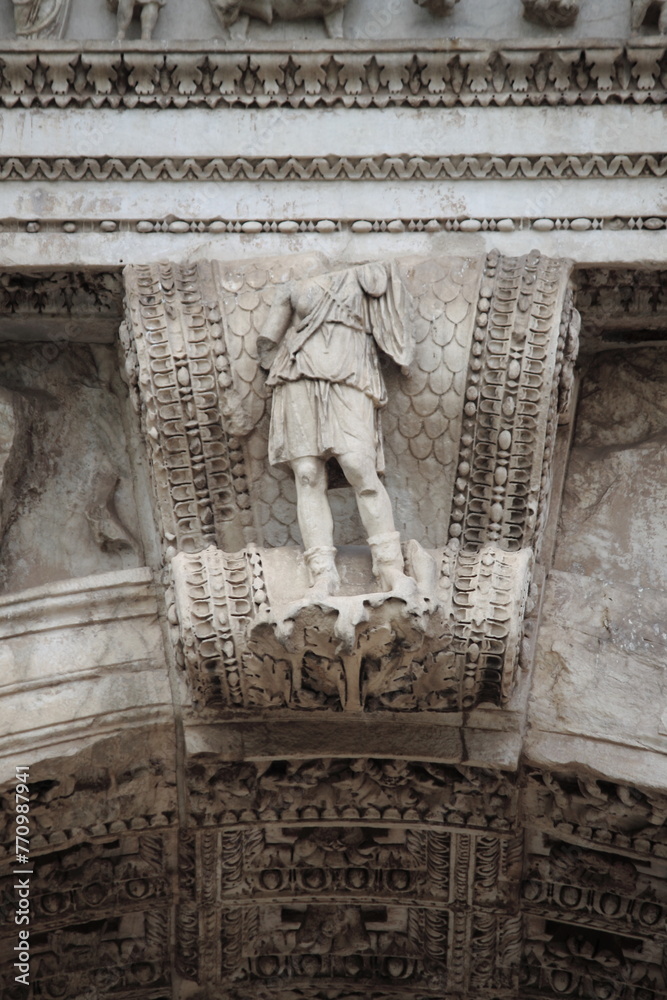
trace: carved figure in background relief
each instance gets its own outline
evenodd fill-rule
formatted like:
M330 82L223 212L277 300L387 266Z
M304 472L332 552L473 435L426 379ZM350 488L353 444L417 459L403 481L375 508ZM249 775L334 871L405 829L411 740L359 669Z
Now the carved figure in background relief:
M522 0L524 8L524 19L554 28L570 26L574 24L579 13L579 0Z
M107 0L108 5L117 17L117 40L123 40L125 37L135 13L135 8L139 7L139 13L141 24L141 40L150 40L156 26L160 10L165 4L166 0Z
M16 35L21 38L61 38L63 34L67 20L71 0L13 0L15 27Z
M275 20L299 20L311 18L323 18L328 35L335 38L343 38L343 23L344 9L350 0L210 0L211 5L222 24L234 38L242 39L246 37L250 16L270 25Z
M414 0L415 3L429 11L432 14L436 16L445 16L451 14L459 0Z
M658 21L658 30L660 34L667 34L667 2L664 0L633 0L632 5L632 16L631 25L633 31L638 31L642 26L646 20L651 8L659 10Z
M399 533L395 529L390 499L377 474L385 470L379 410L388 402L379 363L378 348L404 369L412 360L413 342L406 321L406 294L395 270L385 264L371 264L293 282L278 291L258 345L262 367L270 368L267 383L273 390L268 459L274 465L289 463L296 478L298 519L313 591L318 597L336 593L340 583L335 564L332 515L327 496L327 459L335 457L353 490L373 557L373 571L383 591L415 588L405 573Z

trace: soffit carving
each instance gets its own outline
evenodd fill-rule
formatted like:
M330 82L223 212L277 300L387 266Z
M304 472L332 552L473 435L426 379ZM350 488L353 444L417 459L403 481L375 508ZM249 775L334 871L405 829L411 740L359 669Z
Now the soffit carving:
M178 778L152 736L105 747L104 754L65 760L54 783L35 769L32 790L36 826L45 836L35 836L31 945L35 996L79 998L96 992L109 998L225 997L241 1000L339 1000L370 995L380 1000L411 1000L449 995L496 998L607 997L617 1000L657 1000L665 995L664 965L667 852L664 823L667 806L663 795L581 774L529 770L517 777L488 770L379 758L228 763L193 757ZM13 903L11 862L3 862L2 906ZM187 805L180 824L174 822L175 782L181 783ZM2 963L3 997L20 998Z
M20 327L22 340L32 329L39 340L95 342L99 338L109 342L115 339L123 314L124 283L121 270L50 271L26 270L5 270L0 277L0 300L3 311L3 333L6 339L16 338ZM576 305L582 317L582 348L600 350L604 344L615 345L642 333L658 335L667 328L666 272L656 269L621 267L575 267ZM443 168L450 162L459 169L471 170L475 164L486 167L486 159L479 157L442 158ZM369 169L372 157L357 160L341 157L339 168L347 173ZM145 161L154 170L169 170L170 160ZM273 171L271 160L249 161L257 170ZM625 170L634 158L617 156L619 169ZM128 170L142 170L143 160L127 161ZM387 166L392 171L399 169L393 161L404 162L401 158L387 157ZM530 158L516 157L516 170L522 170ZM493 156L488 162L503 163L505 158ZM655 170L661 169L659 158L646 157L655 160ZM194 171L196 167L182 162L183 168ZM429 162L428 158L414 158L420 164ZM544 156L544 160L546 167L553 158ZM59 169L66 169L66 162L61 160ZM207 161L218 169L217 160ZM114 160L113 171L121 169ZM243 174L251 181L253 174Z

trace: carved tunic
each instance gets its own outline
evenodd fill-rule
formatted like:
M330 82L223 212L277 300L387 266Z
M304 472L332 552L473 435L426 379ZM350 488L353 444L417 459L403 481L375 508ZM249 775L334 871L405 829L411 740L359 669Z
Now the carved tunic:
M61 38L66 21L71 0L13 0L15 25L15 30L18 37L37 38Z
M402 285L386 265L370 265L315 277L295 285L291 300L295 320L284 333L266 383L274 388L268 457L273 465L308 456L326 457L351 451L365 453L380 471L384 466L381 432L378 411L387 401L385 385L379 367L378 346L400 365L409 364L412 352L411 338L406 331Z

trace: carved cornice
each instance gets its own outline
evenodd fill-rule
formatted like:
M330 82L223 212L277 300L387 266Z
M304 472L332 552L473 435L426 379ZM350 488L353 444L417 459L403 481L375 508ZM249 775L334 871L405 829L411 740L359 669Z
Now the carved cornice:
M649 270L626 268L583 268L577 271L577 305L582 315L582 328L585 334L584 345L599 350L601 346L614 344L667 338L667 272L663 270Z
M584 153L540 156L486 154L453 156L389 155L362 156L272 157L97 157L0 157L0 181L189 181L342 181L465 180L514 179L518 180L663 177L667 176L667 156L647 153L643 154Z
M666 92L662 81L667 62L667 47L663 39L627 43L592 39L575 46L559 47L552 41L463 42L438 39L434 41L365 43L330 39L324 51L298 42L238 47L179 43L177 50L160 43L125 43L122 49L110 43L42 42L38 52L22 43L4 42L0 55L0 103L5 107L125 107L151 106L168 107L369 107L406 106L413 107L579 105L614 103L664 103Z

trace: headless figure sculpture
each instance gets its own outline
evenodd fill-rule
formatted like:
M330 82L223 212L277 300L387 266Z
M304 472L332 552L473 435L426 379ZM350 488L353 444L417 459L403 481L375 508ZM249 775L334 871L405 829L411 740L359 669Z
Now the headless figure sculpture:
M335 563L332 515L327 496L326 460L334 455L354 493L373 558L373 570L382 590L412 595L416 583L405 575L399 534L395 529L390 499L377 473L384 467L379 410L386 402L386 391L379 367L378 346L401 366L409 364L413 348L397 300L400 290L388 267L378 264L335 272L299 281L278 290L266 325L258 342L261 365L270 369L267 384L274 387L269 444L270 464L289 464L294 473L297 492L297 511L313 596L323 597L337 593L340 582Z

